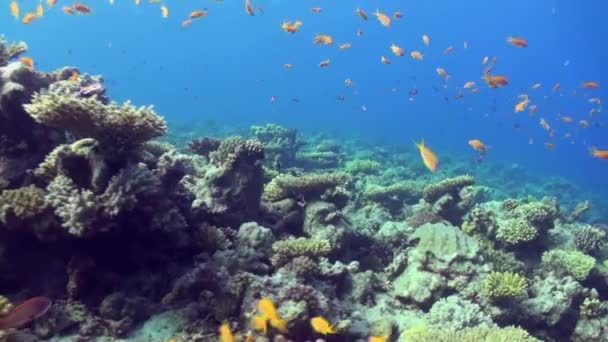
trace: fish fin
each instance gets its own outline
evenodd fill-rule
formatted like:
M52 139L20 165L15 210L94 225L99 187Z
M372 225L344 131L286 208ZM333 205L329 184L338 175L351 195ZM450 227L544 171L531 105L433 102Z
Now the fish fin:
M420 139L422 140L420 142L416 142L414 141L415 146L419 149L424 148L424 139Z

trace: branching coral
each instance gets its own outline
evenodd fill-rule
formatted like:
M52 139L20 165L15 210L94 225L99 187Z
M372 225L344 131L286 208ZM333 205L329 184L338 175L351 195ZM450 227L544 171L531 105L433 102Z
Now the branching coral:
M576 206L572 211L566 218L566 221L571 223L579 219L583 214L589 210L592 206L590 201L586 200L579 203Z
M510 244L516 244L535 240L539 235L543 235L547 230L553 227L554 221L558 215L559 209L554 199L545 198L540 201L533 201L521 204L513 201L503 202L503 208L506 202L509 209L507 214L502 216L502 220L499 220L496 234L496 238L500 241Z
M546 270L554 272L558 274L564 274L573 276L577 280L582 281L586 279L593 268L595 266L596 260L592 257L578 251L574 251L555 249L543 253L542 258L542 263Z
M285 198L294 197L296 198L301 197L308 200L320 197L325 191L345 184L348 179L347 175L343 173L322 173L320 174L305 174L301 176L294 176L285 174L274 178L271 182L267 184L264 190L264 199L268 201L277 201Z
M431 330L427 333L413 336L408 342L488 342L539 342L541 341L529 335L526 331L519 328L512 327L502 328L497 328L477 327L475 328L470 328L458 331L448 330Z
M490 298L497 298L516 297L522 295L527 290L527 282L526 278L518 274L510 272L492 272L485 278L483 286L483 294Z
M451 296L437 301L431 308L426 317L427 322L431 328L451 330L461 330L467 328L479 326L484 326L489 327L494 325L490 316L484 313L479 305L456 296Z
M15 58L19 55L27 50L27 45L23 42L8 44L7 43L3 36L0 36L0 66L7 65L9 61Z
M0 193L0 222L7 224L12 219L17 219L21 221L31 219L45 212L48 206L45 200L45 191L32 185L14 190L5 190Z
M606 235L605 231L595 227L586 225L579 228L577 228L573 231L574 239L574 244L577 249L584 253L589 254L593 254L599 250L602 246L606 244Z
M284 265L295 257L306 256L315 259L327 255L332 251L332 247L328 241L319 239L298 238L296 239L288 239L275 242L272 246L273 254L271 258L272 263L277 266L281 266Z
M494 236L497 224L494 212L484 207L477 205L467 214L462 224L461 229L466 233L470 235L478 234L482 236Z
M496 234L496 238L501 241L511 244L516 244L521 242L525 242L533 240L538 236L538 233L534 226L531 225L525 218L520 217L509 219L502 221Z
M38 122L50 127L67 130L81 137L94 138L113 151L131 148L146 141L164 134L166 130L166 122L150 107L144 107L136 108L128 102L121 105L115 103L105 104L95 97L87 98L80 98L56 92L42 91L34 95L30 104L24 105L25 110Z

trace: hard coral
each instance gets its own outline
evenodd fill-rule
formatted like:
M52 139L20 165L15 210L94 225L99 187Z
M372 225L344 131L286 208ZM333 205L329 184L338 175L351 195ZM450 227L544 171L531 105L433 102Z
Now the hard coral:
M432 203L438 200L442 196L446 194L456 194L463 188L467 186L473 185L475 181L474 177L467 175L463 175L457 177L449 178L433 184L426 186L423 191L423 197L428 203Z
M378 172L380 168L380 163L374 160L366 159L354 159L356 160L347 161L345 165L345 171L352 174L373 174Z
M289 167L293 166L299 145L296 140L297 131L294 129L290 129L274 124L268 124L264 126L252 126L250 130L253 136L260 141L261 141L268 155L268 160L283 167Z
M294 258L300 256L307 256L314 259L327 255L332 251L332 247L328 241L317 239L300 238L294 239L293 238L275 242L272 246L273 254L271 258L272 263L276 266L282 266Z
M302 197L307 200L318 198L328 189L332 189L345 184L348 179L347 175L343 173L323 173L319 174L305 174L301 176L281 175L273 179L264 189L264 199L268 201L277 201L286 198L294 198Z
M483 286L483 292L487 297L497 299L497 298L516 297L525 293L527 286L527 282L526 278L518 274L510 272L492 272L485 278Z
M526 331L519 328L512 327L500 328L476 327L458 331L448 330L431 330L427 333L413 336L408 342L488 342L539 342L541 341L529 335Z
M0 36L0 67L8 64L9 61L19 56L19 55L27 50L27 45L23 42L8 44L7 43L3 36Z
M534 226L531 225L525 218L521 217L509 219L503 221L499 226L496 236L498 240L511 244L516 244L521 242L525 242L533 240L538 236L538 233Z
M582 281L586 279L595 265L596 261L594 258L578 251L572 251L555 249L543 253L542 258L542 263L546 270L555 272L558 274L564 274L573 276L577 280Z
M490 327L494 325L490 316L483 312L480 306L467 300L454 295L440 300L434 303L426 317L428 323L430 328L451 330L455 331L478 326Z
M587 225L577 228L573 231L574 238L574 244L577 249L584 253L591 254L597 252L600 248L606 244L606 233L605 231L595 227Z
M166 122L150 107L144 107L136 108L128 102L121 105L115 103L105 104L95 97L87 98L78 98L73 96L55 92L43 91L35 93L30 104L24 105L25 110L38 122L47 126L67 130L82 138L95 138L110 151L115 152L132 148L146 141L164 134L166 130Z

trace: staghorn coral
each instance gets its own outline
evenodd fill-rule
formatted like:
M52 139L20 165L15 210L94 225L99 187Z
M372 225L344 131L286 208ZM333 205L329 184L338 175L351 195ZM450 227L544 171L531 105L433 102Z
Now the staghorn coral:
M596 261L594 258L579 251L573 251L554 249L543 253L542 258L542 262L543 266L547 271L551 271L563 275L570 275L580 281L585 280L595 265Z
M307 200L318 198L327 190L343 185L347 182L348 176L343 173L322 173L318 174L305 174L301 176L284 175L280 175L276 177L269 183L265 186L263 197L266 201L276 201L287 198L302 197Z
M582 252L588 254L593 254L606 244L606 235L605 231L595 227L587 225L577 228L573 232L574 240L574 244L577 249Z
M414 335L407 342L496 342L539 342L541 341L531 336L523 329L514 327L499 328L491 327L476 327L474 328L469 328L458 331L448 330L430 330L426 333Z
M486 327L490 327L494 326L491 317L482 311L482 309L479 305L454 295L441 299L433 304L426 317L430 329L461 330L467 328L481 326Z
M534 240L538 236L538 232L525 218L521 217L516 218L508 219L501 222L497 231L496 238L501 241L511 244L516 244L522 242L526 242Z
M272 246L272 252L271 260L274 266L280 266L284 265L295 257L306 256L315 259L327 255L332 251L332 247L328 241L317 239L311 239L300 237L302 238L292 238L275 242Z
M115 103L105 104L95 97L87 98L80 98L55 92L42 91L33 95L31 103L24 105L25 110L38 122L47 126L67 130L82 138L93 138L97 140L110 151L116 152L132 148L146 141L162 135L166 132L166 122L150 107L144 107L136 108L128 102L121 105Z
M488 297L494 299L519 296L525 293L527 286L527 282L526 278L518 274L510 272L492 272L484 278L483 289L483 294Z

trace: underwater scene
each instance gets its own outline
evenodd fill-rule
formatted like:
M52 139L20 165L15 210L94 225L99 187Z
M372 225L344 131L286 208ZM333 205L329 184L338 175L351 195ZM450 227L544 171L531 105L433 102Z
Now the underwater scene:
M387 0L5 0L0 9L0 342L199 342L344 341L371 342L457 342L608 341L608 120L603 109L604 88L608 81L605 15L608 3L598 0L579 2L564 0L511 1Z

